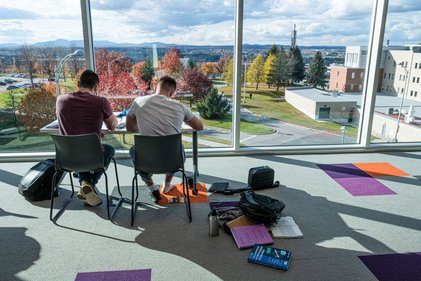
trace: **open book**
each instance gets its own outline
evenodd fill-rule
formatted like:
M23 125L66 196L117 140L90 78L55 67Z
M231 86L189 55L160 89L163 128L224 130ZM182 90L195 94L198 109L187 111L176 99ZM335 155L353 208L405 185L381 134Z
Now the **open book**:
M277 221L277 225L275 226L271 226L271 231L274 238L299 238L303 237L303 234L296 223L295 222L292 217L288 216L286 217L282 217Z

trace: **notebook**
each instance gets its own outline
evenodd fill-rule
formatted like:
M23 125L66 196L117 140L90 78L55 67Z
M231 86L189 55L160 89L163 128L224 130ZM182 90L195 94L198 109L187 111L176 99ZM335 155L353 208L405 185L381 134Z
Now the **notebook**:
M227 226L231 229L235 227L246 226L250 225L254 225L256 223L251 222L247 219L245 215L242 215L237 218L226 223Z
M287 250L276 248L269 246L255 245L250 253L248 257L249 262L263 265L279 269L286 271L289 267L291 259L291 252Z
M273 244L273 240L271 236L266 228L264 224L256 224L252 225L235 227L231 228L231 232L236 243L239 249L244 249L253 247L255 244L266 245Z
M292 217L288 216L286 217L282 217L278 219L277 224L276 226L272 226L270 227L272 234L274 238L299 238L303 237L303 234L298 226L295 222Z

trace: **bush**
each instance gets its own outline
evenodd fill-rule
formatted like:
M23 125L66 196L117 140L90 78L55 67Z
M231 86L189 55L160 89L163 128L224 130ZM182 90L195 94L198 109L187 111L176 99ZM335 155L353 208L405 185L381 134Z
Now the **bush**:
M212 88L202 101L197 104L197 108L200 116L206 119L218 119L224 117L231 107L226 98L221 94L219 94L217 88Z
M49 85L39 88L35 88L29 90L27 95L23 98L21 103L18 108L18 112L20 121L23 126L31 133L36 132L42 127L56 119L55 108L56 110L56 99L55 95L54 86Z

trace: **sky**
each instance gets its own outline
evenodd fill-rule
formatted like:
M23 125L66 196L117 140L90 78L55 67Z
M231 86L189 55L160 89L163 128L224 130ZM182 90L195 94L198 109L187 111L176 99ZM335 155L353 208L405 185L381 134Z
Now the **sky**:
M234 45L234 20L235 0L229 0L119 0L91 0L93 32L94 40L105 40L120 43L137 43L156 42L197 45ZM297 32L297 42L298 46L323 45L341 46L352 45L367 45L368 41L374 0L244 0L243 42L251 44L289 44L291 32L295 23ZM55 1L51 0L22 0L16 1L0 0L0 44L11 43L31 43L50 41L58 39L82 40L82 31L80 1L74 0ZM391 45L417 44L421 43L421 0L390 0L384 41L389 40Z

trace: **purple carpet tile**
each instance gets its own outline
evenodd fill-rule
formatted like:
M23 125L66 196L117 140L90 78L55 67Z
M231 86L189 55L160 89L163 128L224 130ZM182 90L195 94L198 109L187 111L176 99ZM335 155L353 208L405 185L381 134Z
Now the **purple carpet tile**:
M334 179L339 178L346 178L365 177L370 177L370 175L369 175L362 170L352 164L318 164L317 166L320 168L331 177Z
M115 271L93 272L82 272L77 274L75 281L122 281L120 280L129 281L151 281L151 269L141 269L139 270L131 270Z
M220 201L216 202L209 202L210 208L213 209L219 208L222 207L238 207L239 201Z
M361 196L384 195L391 195L396 193L380 182L376 179L370 176L352 164L339 164L329 165L319 164L318 166L327 174L334 180L339 184L353 196Z
M359 256L360 259L375 276L379 281L412 281L421 280L421 253L407 253L403 254L391 254L379 255Z

